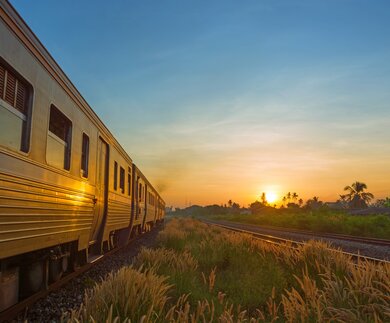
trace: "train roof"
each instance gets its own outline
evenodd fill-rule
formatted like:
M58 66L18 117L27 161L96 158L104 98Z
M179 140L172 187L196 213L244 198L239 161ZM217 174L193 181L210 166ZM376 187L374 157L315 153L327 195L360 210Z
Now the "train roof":
M155 193L156 193L159 198L164 204L165 206L165 203L160 194L157 190L150 182L147 178L142 172L137 165L133 163L133 166L136 170L138 172L148 185L148 186L152 188Z
M136 170L142 178L147 184L150 187L156 192L158 196L160 196L156 189L153 186L147 178L139 168L136 164L133 163L133 168L134 166Z
M162 201L161 196L137 166L133 163L132 159L116 139L111 132L88 103L69 78L39 39L8 0L0 0L0 17L4 19L5 22L43 66L44 66L49 73L61 86L70 97L98 128L103 133L111 140L110 144L114 146L132 165L136 167L139 172L148 184L157 194Z
M90 119L93 122L98 126L99 130L107 136L111 140L110 144L114 145L132 164L132 159L123 148L81 94L69 78L42 43L12 5L6 0L0 0L0 16L11 29L51 75L61 86L70 97Z

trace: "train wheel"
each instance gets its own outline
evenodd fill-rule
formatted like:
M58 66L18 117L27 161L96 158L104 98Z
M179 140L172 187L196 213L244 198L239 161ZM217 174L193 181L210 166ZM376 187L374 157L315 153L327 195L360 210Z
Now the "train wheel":
M38 292L44 285L45 281L45 263L41 261L31 263L22 267L20 277L21 281L20 283L21 289L20 289L22 297L28 296L32 293Z
M49 279L50 283L57 281L62 277L63 271L63 258L58 258L60 259L53 259L49 260Z
M86 251L84 250L82 251L75 251L75 252L71 254L70 261L70 270L75 271L77 271L80 267L86 263Z

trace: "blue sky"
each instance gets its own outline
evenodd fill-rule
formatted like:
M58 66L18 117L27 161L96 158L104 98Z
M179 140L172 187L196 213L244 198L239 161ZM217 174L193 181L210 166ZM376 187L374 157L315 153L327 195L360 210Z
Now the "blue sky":
M188 203L222 203L231 198L246 205L262 192L272 190L281 195L288 191L297 191L304 199L316 195L325 200L335 199L345 186L356 180L364 181L377 197L390 196L390 2L370 0L300 0L214 1L32 1L12 0L13 4L97 113L112 131L134 160L163 192L168 204L181 205Z

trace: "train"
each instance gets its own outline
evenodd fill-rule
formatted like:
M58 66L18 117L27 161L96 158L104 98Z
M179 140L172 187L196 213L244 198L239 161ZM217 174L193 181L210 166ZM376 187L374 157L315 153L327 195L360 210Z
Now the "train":
M126 245L130 239L150 230L164 219L165 203L161 196L107 128L22 18L7 0L0 0L0 312L57 281L65 274L87 263L93 262L112 249Z

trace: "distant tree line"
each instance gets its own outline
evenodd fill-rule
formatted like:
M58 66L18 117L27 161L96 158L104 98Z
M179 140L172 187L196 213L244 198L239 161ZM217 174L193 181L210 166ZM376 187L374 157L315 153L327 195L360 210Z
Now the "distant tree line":
M271 205L267 200L265 191L261 194L259 199L250 204L248 208L242 207L237 203L230 199L227 204L219 205L215 204L202 207L198 205L194 205L183 209L179 208L175 209L174 213L180 215L186 215L203 216L219 214L254 214L279 212L282 210L309 210L334 209L364 209L370 206L382 208L390 208L390 198L380 199L373 204L371 202L375 196L371 193L366 191L368 186L364 183L357 181L343 188L346 194L339 194L340 198L335 202L322 202L318 196L314 196L305 202L296 192L289 192L281 198L282 204L277 208L275 204Z
M204 216L213 215L220 214L218 215L231 214L239 214L247 209L241 208L239 204L234 202L230 204L228 201L228 205L224 204L225 205L217 205L217 204L205 206L193 205L189 207L183 208L175 208L174 214L179 215L183 215Z

